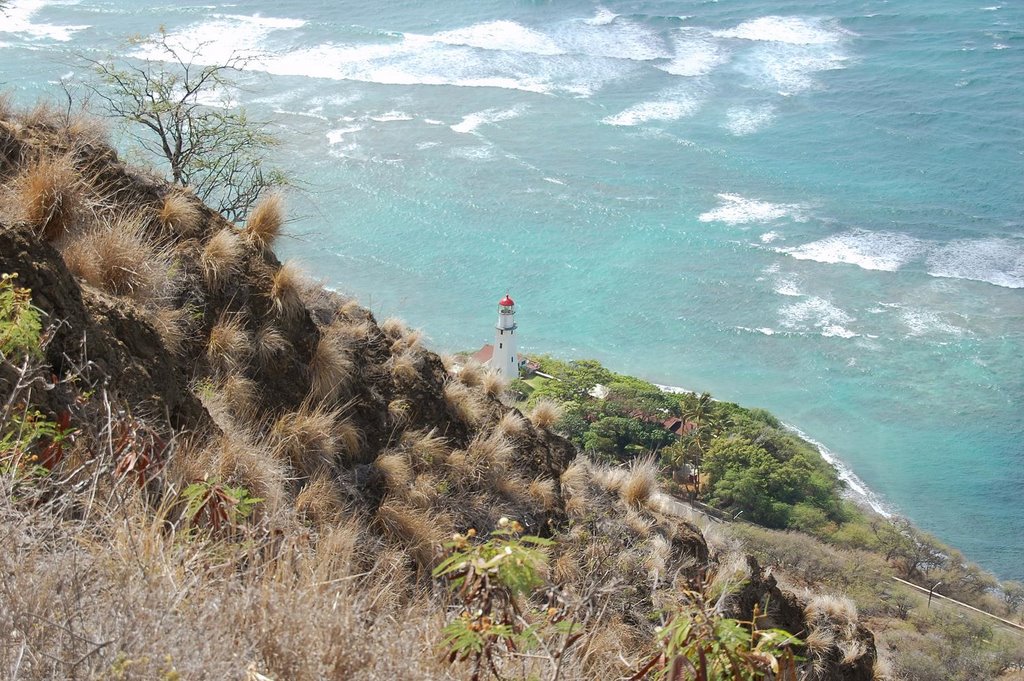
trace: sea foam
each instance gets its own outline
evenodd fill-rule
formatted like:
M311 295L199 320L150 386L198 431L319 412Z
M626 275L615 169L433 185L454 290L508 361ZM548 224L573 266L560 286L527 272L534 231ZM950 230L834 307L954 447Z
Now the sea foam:
M694 114L700 107L702 103L702 97L691 91L675 90L668 90L658 94L659 98L653 101L642 102L629 107L617 114L605 117L601 122L608 125L621 126L634 126L653 121L674 121Z
M844 34L838 29L826 27L822 19L793 16L765 16L744 22L731 29L714 31L713 35L718 37L799 45L823 45L838 42Z
M818 297L809 297L791 304L785 305L779 309L780 326L791 330L805 332L814 331L825 337L853 338L859 335L844 326L855 320L852 316L828 300Z
M740 106L730 108L726 113L726 121L723 125L730 133L736 136L743 136L752 134L766 127L774 117L775 107L769 104L765 104L756 107Z
M804 221L803 212L803 207L797 204L781 204L745 198L739 195L723 193L716 195L722 204L718 207L700 214L698 219L702 222L722 222L732 225L752 223L765 223L788 217L796 221Z
M1024 240L999 238L976 240L958 240L935 248L927 259L928 274L935 277L957 278L980 281L1008 288L1024 288Z
M53 4L45 0L15 0L0 11L0 33L20 34L32 40L52 40L62 42L70 41L75 33L90 27L86 25L62 25L33 21L36 14L48 4Z
M885 232L871 232L864 230L855 230L835 235L794 248L778 248L776 252L785 253L796 259L809 260L830 264L843 263L853 264L867 270L895 271L925 250L927 246L915 238L900 234Z

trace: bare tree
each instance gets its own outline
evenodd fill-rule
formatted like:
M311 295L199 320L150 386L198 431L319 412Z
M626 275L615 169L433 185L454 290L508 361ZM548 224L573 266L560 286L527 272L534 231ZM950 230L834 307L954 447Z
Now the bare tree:
M167 162L173 182L191 188L199 198L216 208L230 220L242 220L265 189L284 184L286 180L280 171L266 167L264 162L269 150L278 144L277 139L265 131L265 123L250 119L243 108L230 106L224 93L235 87L233 75L245 65L247 58L235 53L223 62L208 65L196 64L194 53L170 41L163 27L155 36L131 40L132 44L147 48L157 59L135 60L124 58L88 59L99 79L85 84L90 93L99 100L110 116L130 123L126 131L143 150ZM217 97L225 98L219 105L210 103Z

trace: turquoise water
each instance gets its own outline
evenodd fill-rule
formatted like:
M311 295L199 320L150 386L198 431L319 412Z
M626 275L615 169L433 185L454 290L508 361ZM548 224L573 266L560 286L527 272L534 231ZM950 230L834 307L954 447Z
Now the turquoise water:
M985 0L778 2L464 2L312 3L291 1L181 7L153 2L20 0L0 20L0 78L25 101L84 71L74 54L114 50L125 34L167 27L172 39L198 49L201 61L222 58L236 48L254 54L239 91L223 93L271 119L284 140L282 160L305 190L292 199L294 236L282 248L330 286L355 294L381 316L399 315L422 328L440 350L473 348L489 339L497 300L508 288L518 303L523 348L568 357L596 357L618 370L770 409L827 447L891 511L907 515L1003 577L1024 578L1024 417L1020 408L1024 388L1024 5Z

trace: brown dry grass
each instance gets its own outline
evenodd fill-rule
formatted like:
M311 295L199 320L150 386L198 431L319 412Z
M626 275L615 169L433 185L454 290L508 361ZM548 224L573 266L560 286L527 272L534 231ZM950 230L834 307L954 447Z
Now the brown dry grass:
M261 249L266 249L270 248L281 232L284 222L284 214L283 197L277 193L272 193L263 197L249 214L243 234L246 240L255 247Z
M562 408L557 402L545 399L540 399L534 406L529 415L530 420L539 428L546 430L550 430L562 417Z
M388 362L390 372L397 381L407 382L413 381L419 376L422 357L420 353L416 351L408 349L404 349L400 353L392 355Z
M450 380L445 386L443 392L444 398L450 410L457 419L470 426L478 426L482 421L485 415L485 408L480 399L479 394L460 382Z
M386 536L405 547L421 570L428 571L434 567L441 556L441 545L450 535L452 531L448 522L440 517L431 517L420 510L398 501L389 500L380 505L376 513L376 522Z
M116 295L129 297L140 302L151 302L171 297L176 282L172 279L170 260L166 250L149 239L145 232L146 217L140 214L124 214L111 221L62 243L62 255L69 270L93 286Z
M374 462L374 467L384 479L385 486L389 492L400 497L406 496L407 491L413 480L414 476L413 469L406 454L398 452L386 452L379 455Z
M211 237L200 254L200 265L208 288L215 291L220 289L237 274L243 253L241 239L231 228L224 228Z
M652 458L635 459L632 463L625 478L619 488L620 499L629 507L643 507L658 488L658 469Z
M270 323L257 330L254 341L254 354L261 368L267 370L275 367L277 362L291 349L291 345L281 332Z
M285 321L294 320L300 317L305 309L302 300L302 291L305 281L301 269L295 261L287 261L273 274L269 293L275 312Z
M69 155L53 156L44 154L39 160L26 169L22 175L16 179L13 185L17 204L27 221L49 242L71 234L83 218L83 185L73 160Z
M341 411L320 406L312 407L307 405L296 411L287 413L279 417L274 424L270 433L276 458L290 464L298 474L309 477L327 473L333 465L336 456L342 447L337 426L342 419Z
M229 315L221 318L211 329L206 349L206 356L214 370L227 374L235 373L243 369L252 355L253 349L252 339L242 318L237 315Z
M194 236L198 231L203 219L202 213L194 198L178 191L171 191L166 195L158 213L157 218L161 225L168 231L187 237Z
M181 355L187 338L189 317L186 308L173 308L159 307L151 314L150 321L161 338L167 351L174 355Z
M331 400L343 394L354 377L355 365L344 339L336 327L329 327L322 331L309 365L310 385L310 395L317 400Z
M480 386L484 393L493 398L498 398L503 395L508 385L508 381L497 371L490 370L485 372L480 381Z
M315 526L326 527L338 524L342 519L345 508L344 500L336 486L328 475L322 474L317 474L304 485L295 500L294 507L299 516Z

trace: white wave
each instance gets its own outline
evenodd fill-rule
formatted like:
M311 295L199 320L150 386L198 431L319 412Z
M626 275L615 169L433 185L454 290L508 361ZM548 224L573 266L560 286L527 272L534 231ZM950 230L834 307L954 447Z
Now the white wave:
M736 329L747 332L754 333L759 333L763 335L770 336L775 335L776 331L769 327L765 327L753 328L742 326L737 326Z
M818 86L815 74L825 71L844 69L848 57L841 51L821 51L816 49L796 48L785 45L764 45L752 51L748 59L739 68L741 72L745 72L762 87L787 97Z
M775 231L768 231L760 236L760 242L767 244L772 243L780 238L780 234Z
M195 24L167 36L167 44L174 49L193 55L197 63L226 63L239 57L254 58L259 54L259 45L275 31L296 29L306 25L306 20L266 17L259 15L237 15L215 14L210 20ZM142 44L131 52L131 56L141 59L160 61L167 60L169 55L157 44ZM257 67L261 63L257 60L243 67Z
M810 297L784 306L779 309L780 325L788 329L796 331L816 331L823 336L849 338L860 335L844 327L849 323L855 321L853 317L827 300L819 297Z
M752 134L766 127L774 117L775 109L772 105L766 104L756 107L742 106L732 107L726 112L726 121L723 126L735 136L743 136Z
M612 23L619 15L603 7L598 7L594 16L585 20L585 23L595 26L604 26Z
M657 31L635 22L618 17L607 23L597 24L587 20L571 21L555 26L550 34L560 47L569 53L621 60L646 61L671 58L673 54L668 45Z
M553 184L560 185L565 185L565 182L556 178L548 177L544 177L543 180Z
M32 20L36 14L48 4L54 4L46 0L15 0L0 11L0 33L20 34L31 39L47 39L62 42L70 41L74 33L89 28L89 25L61 25L41 22L37 23Z
M839 479L845 483L850 494L854 499L866 504L875 511L885 517L891 517L893 512L887 504L876 494L833 452L824 445L793 425L783 423L784 427L816 447L823 458L836 469Z
M439 33L427 37L428 40L453 45L462 45L482 49L529 53L541 55L561 55L566 51L547 35L525 27L513 21L500 20L477 24L467 27Z
M692 77L706 75L728 60L728 53L725 49L706 34L701 35L691 30L674 39L674 52L670 61L664 64L659 64L658 68L668 73L679 76Z
M785 275L777 278L773 290L776 294L792 297L799 297L804 295L799 286L798 278L794 275Z
M789 44L794 45L822 45L836 43L843 37L844 33L836 29L827 28L822 20L815 18L792 16L766 16L744 22L731 29L715 31L712 34L718 37Z
M702 103L702 99L690 93L677 95L671 98L667 97L668 93L661 93L664 99L644 102L631 106L617 114L605 117L601 122L608 125L621 126L635 126L652 121L674 121L691 115L699 109Z
M745 198L738 195L721 193L717 195L722 203L719 207L703 213L697 218L702 222L722 222L733 225L760 222L769 222L783 218L788 217L796 221L804 221L803 207L797 204L779 204Z
M449 126L453 131L461 133L474 133L481 125L494 123L515 118L521 115L525 111L525 107L519 106L504 110L496 109L489 109L464 116L462 122Z
M871 232L863 230L854 230L841 234L835 235L797 247L775 249L781 253L785 253L796 259L814 261L833 264L842 263L853 264L867 270L895 271L912 259L921 255L927 247L921 241L902 234L885 232Z
M927 259L927 271L929 275L936 277L965 279L985 282L1007 288L1024 288L1024 240L1019 240L1000 238L977 240L957 240L934 249Z
M360 126L352 126L328 131L325 135L329 145L336 145L347 141L346 136L364 129Z
M404 112L393 110L385 113L369 117L370 120L377 122L409 121L414 120L413 116Z
M947 321L934 311L919 309L902 309L901 318L908 328L908 336L917 337L934 334L952 335L959 336L964 334L965 330Z
M490 145L455 147L449 150L449 156L456 158L460 158L470 160L485 160L494 157L494 150Z

